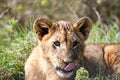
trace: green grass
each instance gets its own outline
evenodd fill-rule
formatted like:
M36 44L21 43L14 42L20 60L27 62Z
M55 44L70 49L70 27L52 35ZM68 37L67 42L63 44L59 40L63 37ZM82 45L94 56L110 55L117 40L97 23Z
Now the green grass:
M93 23L93 26L91 32L87 41L85 42L88 43L120 43L120 30L119 32L120 29L119 25L116 23L115 23L108 25L103 24L101 25L98 21L97 23ZM116 28L119 28L118 32L116 29Z
M1 79L10 80L15 80L13 79L18 80L18 79L20 80L24 78L23 75L24 75L23 71L24 63L27 57L30 52L31 48L33 47L35 42L32 41L35 41L31 38L34 36L30 33L27 33L29 34L25 36L27 37L22 38L18 37L13 40L7 40L9 41L5 44L7 45L1 46L0 55L0 61L1 59L0 64L0 75L3 75L0 77Z
M11 20L16 23L12 24L13 23L8 23L8 28L4 28L2 29L1 27L0 40L0 80L23 80L24 78L24 65L25 61L27 58L30 52L32 47L36 45L35 43L36 43L35 37L33 32L32 31L32 24L30 24L30 28L27 30L24 29L24 28L17 25L17 22L12 19L7 22L10 22ZM9 30L10 29L12 30Z
M0 33L0 80L23 80L24 78L24 64L31 50L36 44L36 39L32 29L32 25L33 21L31 19L29 27L27 27L25 28L18 25L16 20L14 19L5 20L7 19L3 20L7 22L7 24L3 27L5 28L1 27L3 28L0 27L1 32ZM115 26L118 26L118 24L114 22L113 24L106 25L102 25L97 22L98 23L94 23L93 26L92 31L91 31L89 39L85 42L88 43L120 43L120 31L116 31L115 28ZM98 76L99 79L94 79L96 80L100 80L100 79ZM1 22L0 24L2 25Z

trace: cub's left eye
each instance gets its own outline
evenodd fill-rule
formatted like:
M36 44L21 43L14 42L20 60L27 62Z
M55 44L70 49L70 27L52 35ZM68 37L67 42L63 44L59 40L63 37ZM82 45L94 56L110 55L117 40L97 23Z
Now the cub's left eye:
M54 43L53 41L54 46L60 46L60 42L59 41L55 41Z
M79 44L79 42L77 40L73 42L73 48L77 48Z

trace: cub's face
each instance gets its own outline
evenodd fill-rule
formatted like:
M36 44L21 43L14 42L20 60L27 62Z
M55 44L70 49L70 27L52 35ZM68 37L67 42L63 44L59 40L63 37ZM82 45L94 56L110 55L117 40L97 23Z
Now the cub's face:
M75 68L78 64L78 62L82 57L83 52L85 45L84 47L84 42L87 38L91 29L91 20L88 18L85 17L80 19L75 23L73 24L69 22L64 21L60 21L53 23L48 20L43 18L39 18L35 20L33 27L36 33L37 37L39 40L39 44L42 49L43 53L42 56L53 66L56 71L56 72L60 77L64 77L67 78L71 76L72 75Z

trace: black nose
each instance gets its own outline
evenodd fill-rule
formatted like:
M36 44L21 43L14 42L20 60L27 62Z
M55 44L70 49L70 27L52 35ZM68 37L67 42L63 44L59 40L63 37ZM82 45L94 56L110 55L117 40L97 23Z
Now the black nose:
M73 54L72 53L70 57L73 61L75 59L75 55Z

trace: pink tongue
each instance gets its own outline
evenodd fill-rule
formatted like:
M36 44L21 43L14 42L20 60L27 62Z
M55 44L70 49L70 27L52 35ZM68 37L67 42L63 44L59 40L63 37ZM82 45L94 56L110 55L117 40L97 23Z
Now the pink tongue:
M75 66L74 67L74 63L69 63L64 69L65 71L69 71L73 70Z

